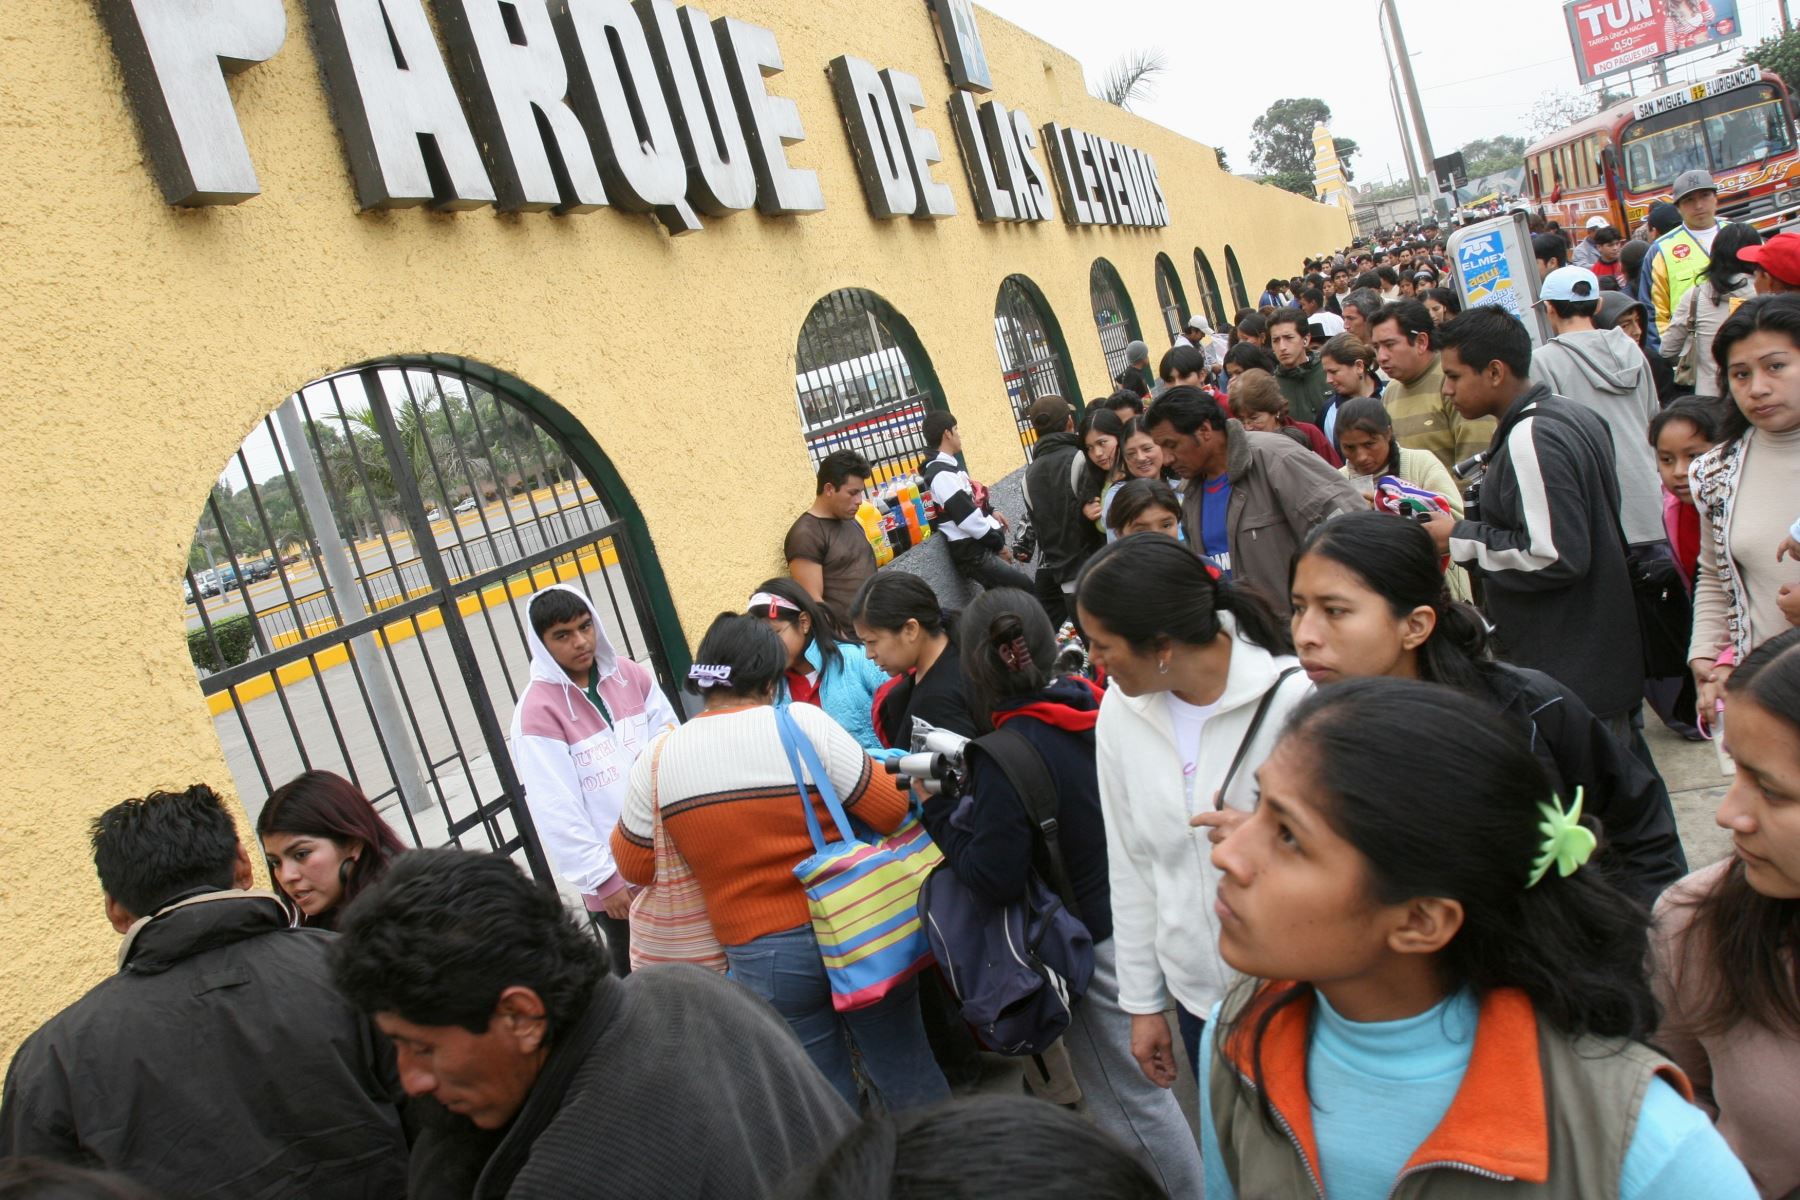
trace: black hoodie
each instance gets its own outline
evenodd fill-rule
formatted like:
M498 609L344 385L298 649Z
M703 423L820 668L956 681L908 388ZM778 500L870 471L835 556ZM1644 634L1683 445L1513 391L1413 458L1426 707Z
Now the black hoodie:
M1105 542L1095 522L1087 519L1072 481L1072 462L1083 454L1077 433L1065 431L1044 436L1037 443L1033 461L1026 471L1025 488L1032 524L1038 536L1041 553L1040 571L1048 572L1061 583L1076 577L1089 556Z

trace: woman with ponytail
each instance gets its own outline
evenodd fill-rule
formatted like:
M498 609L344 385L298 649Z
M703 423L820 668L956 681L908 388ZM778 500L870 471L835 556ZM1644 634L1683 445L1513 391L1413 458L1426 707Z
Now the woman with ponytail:
M1579 797L1556 792L1525 740L1471 695L1419 681L1373 678L1324 687L1300 706L1258 775L1258 809L1214 848L1223 958L1244 976L1206 1027L1200 1090L1206 1200L1328 1194L1335 1200L1523 1196L1577 1200L1752 1200L1756 1189L1674 1064L1645 1045L1657 1017L1648 975L1648 913L1586 864L1595 846Z
M1170 537L1146 532L1123 538L1097 552L1081 574L1077 595L1080 619L1093 658L1115 682L1096 726L1098 785L1105 824L1121 1009L1132 1015L1131 1052L1145 1075L1160 1087L1172 1087L1178 1070L1165 1012L1173 999L1188 1060L1196 1061L1203 1015L1224 995L1228 972L1218 953L1219 924L1211 906L1218 873L1207 863L1208 828L1224 828L1255 808L1254 772L1273 744L1288 711L1313 689L1294 659L1286 631L1261 599L1218 578L1216 569Z
M1076 677L1052 677L1058 648L1049 619L1033 595L1003 588L979 595L962 616L962 665L976 719L984 731L997 728L1017 733L1041 759L1057 791L1058 844L1078 917L1088 928L1094 943L1094 974L1063 1038L1088 1116L1144 1162L1170 1196L1198 1196L1202 1172L1197 1146L1173 1093L1151 1084L1138 1069L1133 1056L1133 1018L1120 1004L1108 862L1110 847L1103 820L1095 760L1095 730L1102 694L1090 681ZM1040 838L1026 807L1005 771L975 742L968 751L968 805L949 793L928 798L924 807L924 822L958 880L984 900L998 906L1024 899Z
M1416 522L1380 513L1349 514L1317 528L1304 540L1294 565L1291 592L1293 638L1300 661L1312 681L1322 687L1357 677L1390 676L1444 684L1475 697L1503 713L1529 742L1558 792L1583 791L1585 814L1598 819L1606 834L1597 864L1624 891L1647 906L1687 869L1666 785L1620 744L1571 690L1540 672L1491 661L1488 627L1478 611L1450 599L1431 538Z
M952 616L943 611L935 591L920 577L901 572L883 572L867 580L852 602L850 616L867 658L890 676L873 697L874 732L886 747L910 750L913 719L968 737L978 732L966 695Z
M407 848L354 783L330 772L307 771L271 793L259 814L255 828L264 849L272 882L301 925L334 930L337 917L349 902L384 875L392 858Z
M1700 1099L1767 1199L1800 1194L1800 1145L1795 1136L1795 1114L1800 1111L1800 804L1800 631L1790 631L1765 642L1736 669L1726 686L1724 736L1738 768L1715 819L1732 834L1733 855L1682 880L1666 894L1657 911L1655 982L1665 1010L1657 1041L1693 1079Z

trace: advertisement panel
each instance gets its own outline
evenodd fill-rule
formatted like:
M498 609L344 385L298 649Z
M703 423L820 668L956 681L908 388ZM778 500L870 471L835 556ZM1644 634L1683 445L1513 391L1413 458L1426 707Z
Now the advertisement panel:
M1664 57L1733 40L1741 34L1736 0L1572 0L1564 6L1578 75L1583 83L1647 64Z

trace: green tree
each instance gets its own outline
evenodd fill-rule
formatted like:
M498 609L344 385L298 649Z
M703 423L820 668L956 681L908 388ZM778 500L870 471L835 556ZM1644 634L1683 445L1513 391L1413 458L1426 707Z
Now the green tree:
M1215 147L1214 151L1218 166L1221 172L1230 173L1231 169L1228 163L1226 151L1222 148Z
M1252 165L1265 175L1265 181L1299 194L1312 196L1315 173L1313 134L1316 123L1331 123L1331 110L1323 101L1315 98L1289 98L1276 101L1253 124ZM1359 149L1355 141L1347 138L1333 138L1334 144L1346 181L1353 179L1351 160Z
M1495 137L1476 139L1463 145L1460 150L1464 157L1468 178L1472 180L1521 166L1523 162L1523 152L1527 144L1524 136L1500 135Z
M1769 37L1747 49L1743 55L1743 63L1754 64L1777 74L1792 87L1800 83L1800 27L1784 34Z

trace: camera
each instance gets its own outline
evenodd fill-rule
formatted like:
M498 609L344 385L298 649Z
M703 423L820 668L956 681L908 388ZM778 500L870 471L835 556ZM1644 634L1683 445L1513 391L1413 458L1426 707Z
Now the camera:
M1458 481L1466 485L1463 492L1464 506L1464 520L1479 521L1479 496L1485 476L1488 453L1483 451L1455 464L1452 470Z
M938 728L914 717L911 745L912 752L885 763L888 773L904 777L908 783L926 795L961 795L966 781L964 751L970 738Z

